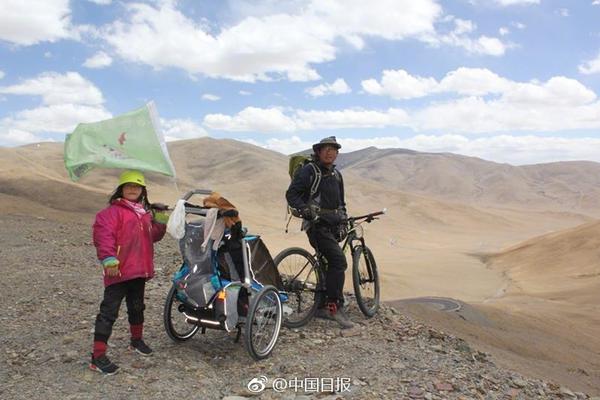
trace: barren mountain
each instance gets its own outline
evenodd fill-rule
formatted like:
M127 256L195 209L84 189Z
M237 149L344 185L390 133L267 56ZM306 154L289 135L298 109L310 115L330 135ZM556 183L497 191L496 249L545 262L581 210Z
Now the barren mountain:
M598 195L597 163L562 163L517 167L449 154L426 154L403 150L380 150L373 148L340 155L350 213L355 215L387 207L389 212L381 219L365 227L365 237L375 256L380 270L383 300L425 296L445 296L473 304L482 316L470 320L466 314L439 328L467 337L506 366L540 378L549 377L577 389L600 393L600 387L592 383L598 375L593 364L580 363L582 351L597 353L600 346L593 340L575 352L572 344L598 331L592 304L596 304L597 272L594 268L594 235L598 236L598 225L586 225L600 209L600 202L593 204ZM94 262L87 242L83 257L80 252L95 212L104 206L117 181L118 171L96 169L76 183L69 181L63 165L62 144L42 143L15 148L0 148L0 204L7 218L2 263L23 272L32 261L44 271L60 262L63 248L77 255L70 261L69 280L78 281L79 265ZM148 173L150 200L171 204L190 188L208 188L221 192L238 207L245 225L254 233L261 234L272 254L292 245L309 247L296 219L291 222L289 234L284 234L286 209L283 194L289 182L287 156L238 141L206 138L169 143L169 150L178 174L177 180ZM416 311L415 318L434 324L452 315L448 313ZM172 242L158 252L162 260L178 258ZM30 247L41 246L35 259L23 254L23 236ZM581 379L568 374L570 369L582 368L588 375ZM18 285L22 278L1 281L7 287ZM546 393L560 393L559 386L542 389ZM482 263L482 254L491 254L489 266ZM402 385L395 393L407 394L410 389ZM518 386L506 390L506 396L519 392ZM569 240L565 228L579 233ZM157 287L153 299L160 299L163 294ZM551 363L536 362L541 357L551 359ZM78 238L73 244L67 239L75 233ZM169 273L165 270L163 284L168 284ZM26 238L19 224L27 224ZM62 358L53 354L43 362ZM47 263L42 255L54 252ZM565 328L565 324L576 328L575 334ZM534 236L535 240L511 247ZM453 393L441 398L460 397Z
M561 301L584 304L600 304L600 222L594 221L574 228L558 231L528 240L518 244L504 251L493 255L488 258L488 262L492 267L504 270L512 281L516 283L509 291L516 294L523 293L557 301Z
M600 194L600 163L579 161L517 166L496 163L476 158L447 153L423 153L402 149L381 149L369 148L358 151L340 155L339 165L346 171L352 171L360 176L399 190L462 203L535 209L548 209L599 214Z

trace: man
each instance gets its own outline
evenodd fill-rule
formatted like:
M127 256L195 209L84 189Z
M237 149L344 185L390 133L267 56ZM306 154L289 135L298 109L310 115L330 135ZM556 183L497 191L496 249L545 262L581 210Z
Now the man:
M345 314L343 310L343 290L347 263L346 258L338 244L340 230L344 229L347 218L344 197L344 187L341 173L336 169L334 164L341 146L336 140L335 135L324 139L313 145L312 161L303 166L295 175L286 193L287 202L291 208L298 210L304 220L303 227L307 227L307 234L310 244L321 252L327 261L326 282L327 297L325 306L320 304L317 313L317 317L332 319L338 323L342 329L350 328L354 325ZM315 193L311 197L311 187L317 178L315 167L319 169L321 178Z

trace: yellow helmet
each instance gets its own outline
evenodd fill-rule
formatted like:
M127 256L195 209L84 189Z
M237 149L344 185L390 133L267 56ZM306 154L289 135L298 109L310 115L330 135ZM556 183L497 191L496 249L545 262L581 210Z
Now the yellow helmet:
M126 183L134 183L140 185L144 187L146 186L145 181L144 175L140 172L135 170L128 170L123 172L120 176L119 181L119 186L120 186Z

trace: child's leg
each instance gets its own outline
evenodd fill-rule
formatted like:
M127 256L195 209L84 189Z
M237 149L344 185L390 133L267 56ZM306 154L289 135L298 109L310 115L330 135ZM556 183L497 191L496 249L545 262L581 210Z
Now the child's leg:
M142 338L144 317L144 311L145 307L144 302L145 282L145 278L138 278L127 282L128 286L126 297L127 310L128 314L128 320L130 324L131 338L133 340L138 340Z
M122 300L126 293L126 287L124 282L105 287L103 300L100 306L100 311L96 318L94 335L93 358L96 358L102 355L106 352L107 344L108 340L111 335L113 325L118 316L119 310Z
M131 338L130 349L144 356L149 356L153 353L152 349L142 340L144 316L143 312L145 308L144 301L145 279L140 278L129 281L128 290L126 297L126 301L128 310L128 316L130 324Z

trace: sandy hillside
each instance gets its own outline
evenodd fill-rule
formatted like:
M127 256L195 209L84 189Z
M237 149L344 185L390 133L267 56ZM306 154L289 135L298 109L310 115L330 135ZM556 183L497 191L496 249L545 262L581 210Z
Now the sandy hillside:
M600 387L569 375L568 370L581 368L594 377L594 366L579 362L579 352L571 350L575 343L598 331L597 311L589 304L597 304L598 270L593 238L598 237L599 226L592 221L600 212L600 202L595 203L598 187L594 163L563 163L524 167L514 167L453 155L425 154L407 151L381 155L376 148L349 153L343 169L350 213L355 215L387 207L387 216L365 227L367 242L376 256L382 279L383 299L390 300L423 296L444 296L471 303L477 317L453 319L451 315L409 307L404 310L450 331L468 336L506 362L540 377L560 370L554 378L600 392ZM177 187L172 179L154 174L147 175L151 200L173 204L180 194L192 188L208 188L219 191L237 205L245 224L251 231L262 235L273 255L291 245L309 246L296 220L292 221L289 234L284 234L286 210L283 195L289 181L286 156L237 141L204 138L168 144L178 174ZM42 143L18 148L0 149L0 204L9 214L34 216L90 224L95 212L104 205L118 175L118 171L96 170L77 183L69 182L62 160L62 144ZM593 339L582 348L597 355L600 347ZM576 327L577 339L569 338L570 327ZM534 362L539 357L549 358L549 364ZM557 348L550 355L547 348Z
M524 166L515 166L495 163L477 158L445 153L422 153L401 149L380 149L370 148L346 155L340 162L346 170L352 171L363 177L396 189L435 197L439 199L494 207L500 205L521 208L571 211L597 214L600 197L600 164L592 162L562 162Z
M430 309L407 304L398 305L408 313L415 316L420 315L435 325L453 332L458 332L464 337L497 355L497 359L504 365L514 367L523 372L569 382L575 387L599 389L600 375L600 309L600 222L595 221L575 227L533 238L513 246L503 251L484 257L489 268L505 273L507 284L497 297L484 302L465 306L463 310L455 314L440 313Z
M493 251L547 231L577 225L590 219L586 215L569 212L534 212L503 208L480 208L455 202L451 203L393 189L359 176L353 169L344 169L349 210L354 215L388 208L386 216L365 228L368 244L376 254L383 277L390 284L383 287L384 298L390 299L417 296L425 294L456 297L469 301L480 301L492 296L503 286L503 274L483 268L479 259L473 254ZM245 224L253 231L262 234L274 254L291 245L307 246L305 235L299 231L299 220L292 220L288 235L284 234L286 215L284 192L289 182L286 156L251 145L234 141L204 138L169 143L170 153L177 171L177 187L171 178L148 173L150 200L173 204L179 195L192 188L208 188L219 191L238 206ZM96 169L76 183L68 180L62 161L62 144L43 143L12 149L2 149L2 201L17 212L35 211L38 206L61 210L88 213L87 220L104 204L118 176L118 171ZM29 201L14 201L27 196ZM459 281L456 276L468 277Z

